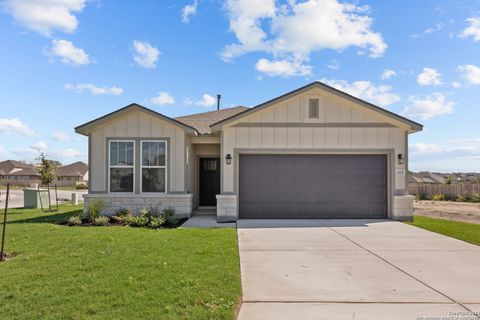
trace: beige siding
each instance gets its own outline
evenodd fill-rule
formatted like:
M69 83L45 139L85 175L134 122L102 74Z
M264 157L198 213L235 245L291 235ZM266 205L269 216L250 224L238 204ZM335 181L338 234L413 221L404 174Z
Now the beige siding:
M169 172L168 182L170 192L184 192L186 188L185 181L185 169L186 155L185 132L181 127L176 126L142 111L137 110L133 110L121 116L99 124L92 129L90 137L91 141L91 162L90 166L91 174L91 192L105 192L107 189L106 173L107 159L107 138L159 138L157 139L166 138L170 139L169 148L169 162L168 160Z
M399 123L394 122L395 127L315 127L313 123L392 123L392 119L386 117L346 99L341 98L317 88L280 102L244 118L239 119L223 128L223 140L224 146L222 158L229 154L235 154L234 149L267 149L271 150L280 149L310 149L317 151L337 149L342 150L377 150L394 149L394 155L401 153L406 155L405 144L406 127ZM225 165L223 173L223 193L236 192L235 165ZM308 119L307 105L308 97L316 97L320 99L319 119ZM405 186L405 177L394 177L395 190L403 190ZM286 123L287 125L279 127L259 127L259 123ZM395 169L404 169L405 165L398 165L395 158ZM249 123L251 127L239 126L235 125ZM304 126L300 125L296 127L295 124L309 124Z

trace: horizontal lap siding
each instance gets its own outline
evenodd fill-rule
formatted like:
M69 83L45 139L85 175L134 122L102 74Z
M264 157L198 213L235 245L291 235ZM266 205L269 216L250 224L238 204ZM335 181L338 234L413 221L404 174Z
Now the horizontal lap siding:
M177 192L181 192L185 191L185 150L186 150L184 130L167 122L152 116L144 112L136 110L115 118L100 124L93 129L90 137L91 141L91 162L90 166L91 174L91 191L96 192L105 192L107 184L106 177L107 173L106 168L108 156L106 153L107 147L107 138L131 139L140 138L170 138L169 151L169 179L170 191Z

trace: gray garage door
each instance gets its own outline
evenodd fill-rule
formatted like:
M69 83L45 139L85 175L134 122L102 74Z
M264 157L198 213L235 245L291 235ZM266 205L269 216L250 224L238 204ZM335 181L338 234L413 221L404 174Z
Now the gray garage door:
M387 161L385 155L240 155L239 166L239 212L240 218L385 218L387 214Z

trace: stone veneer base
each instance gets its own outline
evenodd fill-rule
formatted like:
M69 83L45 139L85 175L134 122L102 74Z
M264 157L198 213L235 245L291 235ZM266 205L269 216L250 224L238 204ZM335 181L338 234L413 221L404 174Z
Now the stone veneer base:
M217 203L217 222L232 222L238 219L238 195L224 195L220 194L216 195Z
M393 215L392 219L399 221L413 221L413 217L414 211L413 204L416 196L408 195L403 196L394 196L393 203Z
M139 211L150 206L157 207L161 210L171 207L175 209L176 217L190 217L192 212L192 204L193 194L158 194L152 195L148 194L84 194L84 211L86 211L91 201L95 199L102 199L104 202L104 206L102 214L107 215L112 215L122 208L130 209L134 214L138 214Z

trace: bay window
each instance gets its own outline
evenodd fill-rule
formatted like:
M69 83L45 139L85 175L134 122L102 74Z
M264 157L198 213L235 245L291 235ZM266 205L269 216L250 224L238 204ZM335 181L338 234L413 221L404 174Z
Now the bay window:
M113 140L109 142L109 192L119 192L134 193L134 178L135 174L134 166L135 162L134 158L135 150L135 146L134 141L124 140Z
M167 146L166 141L141 141L141 192L150 193L166 193L167 177Z

